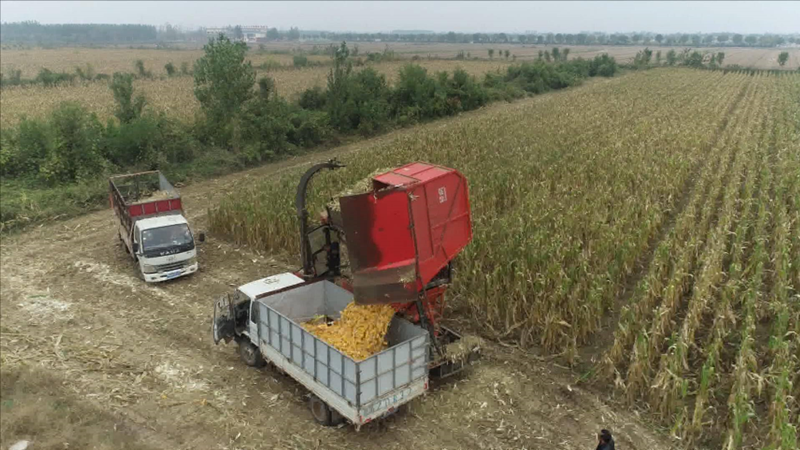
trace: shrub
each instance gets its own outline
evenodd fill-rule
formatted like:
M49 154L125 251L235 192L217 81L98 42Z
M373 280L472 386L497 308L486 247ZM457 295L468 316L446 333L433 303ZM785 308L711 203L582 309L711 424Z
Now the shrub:
M89 113L79 105L74 103L64 102L54 109L45 120L23 119L13 137L3 139L3 158L6 162L3 169L4 173L9 172L15 175L31 175L46 183L72 182L88 179L103 171L105 164L101 151L103 128L94 114Z
M703 66L703 55L698 51L694 51L689 54L685 56L683 64L690 67L699 68Z
M595 57L590 63L588 75L591 77L596 76L611 77L615 75L618 70L616 59L606 54L602 54Z
M65 73L66 72L57 73L45 68L42 68L35 79L36 82L41 83L45 86L52 87L64 83L69 83L73 81L76 75Z
M293 66L296 67L307 67L309 63L308 58L304 55L294 55L293 58Z
M422 119L445 115L446 107L446 87L440 87L435 79L428 76L426 68L413 64L408 64L401 68L393 91L391 100L393 113L402 123L415 122Z
M291 109L289 119L292 127L287 134L287 138L290 143L299 147L309 148L321 144L329 135L331 130L328 124L329 119L326 113L318 111L308 111L296 107Z
M789 52L784 51L779 54L778 58L778 62L781 67L785 65L788 60L789 56Z
M266 76L263 77L258 80L259 94L263 99L268 100L272 96L277 96L277 90L275 82L273 78Z
M181 69L181 74L185 75L189 75L191 73L190 71L188 62L182 62L181 64L180 71Z
M172 76L176 73L176 69L172 62L168 62L164 67L167 74L167 75L171 77Z
M467 72L462 69L458 68L453 73L452 79L449 84L448 94L448 98L457 99L459 104L458 111L475 109L485 104L488 99L488 93L476 82L474 77L470 76Z
M248 101L243 105L242 112L236 119L239 131L233 138L233 146L239 153L242 162L249 164L268 160L287 151L289 144L287 135L291 128L291 124L288 118L288 105L280 98L268 100L258 96Z
M7 75L3 76L0 85L4 86L9 85L9 86L20 85L25 81L21 78L21 70L17 69L9 69Z
M87 62L85 70L78 66L75 70L78 77L82 80L87 81L91 81L95 79L95 75L93 66Z
M183 163L192 160L197 150L197 143L186 131L180 123L171 121L163 114L147 113L129 122L118 125L111 123L107 126L105 146L108 159L118 167L136 167L145 170L161 168L169 164Z
M667 65L671 66L675 65L678 59L676 51L674 49L670 49L667 53L666 55L666 59Z
M140 59L135 61L135 67L137 71L137 75L140 77L145 78L150 78L152 77L152 73L148 70L146 70L143 60Z
M146 99L141 95L137 95L134 99L133 94L133 74L114 73L110 87L117 105L115 115L121 123L127 123L132 121L140 116L146 103Z
M325 108L326 100L326 94L319 85L303 91L300 95L298 100L298 104L301 108L309 110L321 110Z

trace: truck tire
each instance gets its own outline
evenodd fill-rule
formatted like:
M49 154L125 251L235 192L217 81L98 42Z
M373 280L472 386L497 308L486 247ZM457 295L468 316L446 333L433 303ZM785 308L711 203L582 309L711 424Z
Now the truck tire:
M245 339L241 339L239 342L239 353L241 358L248 366L255 367L264 367L266 363L259 349L253 344Z
M311 394L309 400L309 407L314 418L318 423L324 426L330 426L334 425L333 417L333 413L330 407L323 401L313 394Z

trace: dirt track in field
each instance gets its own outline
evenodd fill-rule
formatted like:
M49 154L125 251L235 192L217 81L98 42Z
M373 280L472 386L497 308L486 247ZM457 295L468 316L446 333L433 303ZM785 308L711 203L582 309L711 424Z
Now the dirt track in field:
M655 432L632 413L608 406L596 391L575 386L575 373L519 351L488 343L482 359L461 376L433 386L431 391L394 416L356 431L352 427L326 428L314 423L306 406L306 393L300 385L270 369L250 369L240 362L233 345L214 346L209 333L213 299L235 286L259 277L294 269L294 263L285 256L261 255L210 236L198 249L201 271L192 276L157 285L147 285L136 277L136 268L117 241L114 216L109 209L62 222L54 223L5 239L2 244L0 350L3 381L1 449L23 438L34 442L30 449L119 448L169 449L462 449L593 449L595 431L607 427L615 433L619 449L658 450L672 448L669 439ZM184 187L182 192L190 222L197 231L206 228L205 205L214 204L235 185L350 151L370 151L372 140ZM501 104L473 114L491 114L493 109L515 107ZM33 417L54 417L39 427ZM403 130L376 139L390 139L412 130ZM426 127L448 126L445 120Z

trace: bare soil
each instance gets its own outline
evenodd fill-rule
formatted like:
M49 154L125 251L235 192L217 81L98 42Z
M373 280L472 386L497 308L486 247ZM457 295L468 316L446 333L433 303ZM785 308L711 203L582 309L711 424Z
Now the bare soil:
M485 342L482 358L462 375L434 384L431 390L388 419L365 426L357 433L352 426L328 428L315 424L307 408L307 393L301 385L271 369L250 369L241 362L233 345L213 345L210 326L214 299L232 288L259 277L295 269L293 257L260 254L208 235L206 242L198 245L199 273L155 286L138 280L135 266L118 241L113 213L106 210L51 224L3 240L0 262L0 350L1 392L0 449L25 438L32 441L31 449L340 449L590 449L596 446L594 435L601 428L611 429L620 449L661 450L673 448L673 442L633 413L612 405L595 387L576 386L576 373L524 352ZM197 231L206 229L206 209L234 187L287 169L350 151L369 151L372 140L184 187L182 193L190 222ZM393 139L400 131L377 139ZM425 126L444 126L445 121Z

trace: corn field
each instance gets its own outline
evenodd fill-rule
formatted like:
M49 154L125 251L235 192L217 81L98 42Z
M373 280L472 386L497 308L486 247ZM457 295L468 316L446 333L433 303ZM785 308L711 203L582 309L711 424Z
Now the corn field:
M455 313L469 317L490 338L516 342L523 347L539 346L574 360L581 346L592 341L609 315L619 320L596 371L598 381L613 382L621 396L651 412L690 448L723 448L796 449L800 401L800 75L757 75L672 69L642 72L524 101L499 111L479 112L380 141L374 147L342 156L347 168L315 178L313 212L338 192L377 169L419 160L455 168L465 173L470 185L475 239L458 258L451 298ZM302 167L236 192L209 213L212 232L266 251L299 255L298 228L292 201Z

